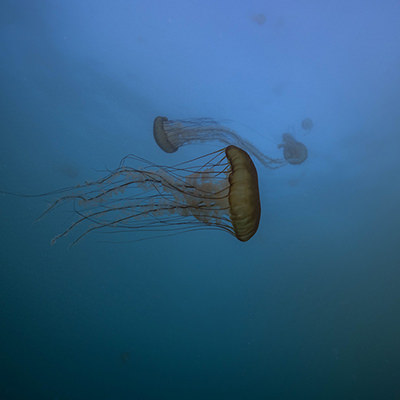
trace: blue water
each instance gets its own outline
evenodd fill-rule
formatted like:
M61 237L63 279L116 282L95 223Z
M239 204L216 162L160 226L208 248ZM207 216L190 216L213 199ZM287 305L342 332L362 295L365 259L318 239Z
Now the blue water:
M50 240L68 226L72 210L58 208L37 223L33 223L48 205L47 197L29 198L0 195L0 400L47 399L51 400L278 399L400 399L400 212L400 157L400 3L394 0L340 1L295 0L255 1L55 0L2 0L0 4L0 190L29 194L42 193L100 178L106 169L117 168L120 159L130 152L163 165L175 164L221 147L214 143L184 147L173 154L162 153L153 140L152 123L157 114L171 118L208 117L231 122L237 132L263 152L276 156L282 133L289 132L307 146L309 156L304 164L271 170L257 163L261 196L262 215L258 232L246 244L221 231L200 231L142 241L138 232L125 233L118 244L99 242L99 235L89 235L71 249L69 236L50 246ZM315 123L310 133L301 129L301 121L308 116Z

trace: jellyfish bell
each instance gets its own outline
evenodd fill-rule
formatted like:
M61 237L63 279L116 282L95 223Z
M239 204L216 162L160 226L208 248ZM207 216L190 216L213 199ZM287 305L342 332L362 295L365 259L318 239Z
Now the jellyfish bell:
M167 132L164 128L164 122L168 121L169 120L165 117L159 116L155 118L153 125L153 132L154 138L159 147L163 150L168 153L172 153L177 151L179 147L175 145L169 141Z
M306 118L302 120L301 125L302 129L309 132L310 131L311 131L314 125L314 124L311 118Z
M247 241L254 235L258 228L261 212L258 184L258 177L256 169L251 159L247 153L238 147L231 145L226 148L225 152L231 166L231 171L229 175L229 182L230 184L229 193L230 215L236 238L242 241Z
M284 158L289 164L296 165L303 163L307 159L308 155L307 147L303 143L299 142L289 133L282 133L282 139L283 143L279 144L277 148L283 148L283 152Z
M215 152L172 166L161 166L132 155L125 157L119 167L100 179L57 191L61 196L53 202L43 215L63 205L71 205L75 215L73 222L61 233L52 240L52 244L62 237L75 233L74 245L91 232L115 233L130 232L159 232L161 236L203 229L214 229L228 232L244 243L257 232L261 211L259 195L257 171L249 155L241 149L232 145ZM130 166L134 163L141 163L141 168Z
M242 149L253 156L267 168L275 169L285 165L285 160L278 158L273 158L263 153L252 144L244 139L233 130L221 124L217 121L211 118L197 118L177 120L169 120L167 117L159 116L155 118L153 125L153 135L156 142L161 149L168 153L176 152L180 147L194 143L203 143L211 141L217 141L225 145L233 145Z

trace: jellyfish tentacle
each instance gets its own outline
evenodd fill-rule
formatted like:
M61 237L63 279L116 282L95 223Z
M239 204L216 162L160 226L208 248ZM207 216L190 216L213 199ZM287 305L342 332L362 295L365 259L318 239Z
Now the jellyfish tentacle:
M257 231L260 215L260 207L256 169L247 153L236 146L229 146L214 152L170 167L148 162L136 156L125 157L118 168L100 179L82 184L61 192L63 196L53 202L42 215L47 214L62 205L73 204L73 211L77 217L67 228L53 238L52 244L72 233L77 232L72 244L73 246L88 235L95 232L117 232L126 231L157 232L166 230L179 232L206 229L215 229L227 232L242 241L249 240ZM145 166L139 169L128 164L132 161L141 162Z
M286 161L280 158L273 158L263 153L259 150L251 143L243 138L233 130L221 124L217 121L211 118L198 118L182 120L170 120L166 117L159 116L155 118L153 126L153 135L156 142L162 150L168 153L172 153L177 151L182 146L193 143L204 143L210 141L217 141L227 146L234 145L253 155L260 162L266 167L273 169L279 168L285 165Z

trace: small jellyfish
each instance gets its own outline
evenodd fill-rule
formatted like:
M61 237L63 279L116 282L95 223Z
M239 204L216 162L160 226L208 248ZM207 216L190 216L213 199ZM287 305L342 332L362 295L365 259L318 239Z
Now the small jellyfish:
M310 132L312 129L314 125L314 124L311 118L306 118L302 120L301 125L302 129L308 132Z
M122 363L126 364L129 361L130 357L130 353L129 351L125 351L121 353L120 356Z
M259 25L264 25L266 21L266 18L264 14L260 13L252 16L252 20Z
M217 141L226 145L234 145L244 150L252 155L267 168L275 169L283 166L287 163L281 158L273 158L263 153L252 144L244 139L234 131L215 120L210 118L197 118L182 120L170 120L166 117L159 116L155 118L153 126L153 133L155 141L162 150L168 153L176 152L182 146L193 143L203 143L211 141Z
M307 158L308 154L306 146L303 143L296 141L294 137L289 133L284 133L282 136L283 143L278 145L278 148L283 148L283 154L286 161L290 164L295 165L303 163Z

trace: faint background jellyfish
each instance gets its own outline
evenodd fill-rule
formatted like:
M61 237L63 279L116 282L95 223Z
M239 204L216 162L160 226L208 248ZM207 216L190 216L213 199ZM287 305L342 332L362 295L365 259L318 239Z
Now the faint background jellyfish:
M314 125L314 124L311 118L306 118L302 120L301 125L302 129L306 131L306 133L309 133L312 129Z
M120 358L122 362L122 363L126 364L130 359L130 353L129 351L125 351L121 353L120 354Z
M283 154L286 161L290 164L295 165L303 163L307 159L308 153L306 146L302 143L295 140L293 136L289 133L282 134L282 139L283 143L278 145L278 148L283 148Z
M264 14L260 13L258 14L256 14L251 17L252 20L259 25L264 25L266 21L266 18Z
M121 161L120 166L101 179L54 192L61 195L42 215L59 206L72 203L76 218L69 227L53 239L51 244L70 233L76 232L74 244L91 232L115 233L120 232L157 232L162 236L202 229L215 229L227 232L235 236L239 241L247 241L254 235L258 228L261 210L259 196L257 172L255 166L247 153L236 146L228 146L227 148L169 167L158 165L132 155L127 156ZM132 162L143 164L141 169L130 166Z
M79 170L77 166L70 162L64 162L57 164L53 167L55 171L56 171L66 177L71 178L76 178L79 174Z
M153 134L156 142L162 150L168 153L172 153L177 151L182 146L193 143L204 143L210 141L217 141L226 145L234 145L244 150L259 160L265 167L275 169L283 166L287 163L281 158L273 158L268 156L260 151L252 144L244 139L231 129L210 118L197 118L182 120L170 120L166 117L159 116L155 118L153 126Z

